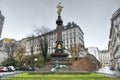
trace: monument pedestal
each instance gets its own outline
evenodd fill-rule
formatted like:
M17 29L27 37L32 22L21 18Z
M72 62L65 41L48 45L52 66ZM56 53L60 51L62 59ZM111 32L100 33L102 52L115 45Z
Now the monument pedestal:
M55 66L55 61L59 61L59 65L65 65L69 67L72 66L72 63L68 61L68 57L67 59L68 54L62 53L55 53L51 54L51 61L47 63L47 65L50 69L51 68Z
M68 61L69 60L57 60L59 61L59 65L65 65L70 68L71 68L71 67L73 63ZM51 68L55 66L55 60L53 61L51 61L47 63L47 67L51 69ZM61 58L60 57L60 59L61 59Z
M67 61L67 58L65 58L69 55L64 53L59 54L57 53L53 53L55 54L51 54L52 60L53 61L57 61L55 60L62 61Z
M51 53L52 60L47 64L51 65L55 65L55 61L59 61L60 66L61 65L64 65L69 66L67 65L71 65L73 64L69 62L67 58L68 54L63 53L59 54L57 53L53 53L52 55Z

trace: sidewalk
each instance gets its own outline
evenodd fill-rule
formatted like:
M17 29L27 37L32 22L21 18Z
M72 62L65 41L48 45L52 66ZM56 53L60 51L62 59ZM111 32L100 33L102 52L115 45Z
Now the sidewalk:
M120 71L116 70L111 70L108 68L109 69L106 68L102 68L104 69L100 69L97 71L96 72L104 75L112 77L116 77L120 78Z
M108 73L100 73L106 75L107 76L120 78L120 71L113 71L113 73L112 74Z
M115 71L114 74L115 77L119 77L120 79L120 71Z

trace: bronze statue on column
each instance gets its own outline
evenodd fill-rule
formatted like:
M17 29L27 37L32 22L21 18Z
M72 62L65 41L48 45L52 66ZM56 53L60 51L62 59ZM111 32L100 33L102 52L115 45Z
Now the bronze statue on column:
M60 5L61 3L60 1L57 7L58 10L57 11L59 17L61 14L62 8L64 8Z

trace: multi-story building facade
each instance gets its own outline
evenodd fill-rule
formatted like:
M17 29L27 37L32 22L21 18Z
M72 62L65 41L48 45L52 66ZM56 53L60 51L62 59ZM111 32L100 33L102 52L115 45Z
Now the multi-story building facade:
M88 47L88 51L90 55L91 54L98 60L99 60L98 53L99 53L99 49L96 47Z
M62 27L62 37L63 45L65 48L65 53L68 53L70 58L71 55L72 54L70 54L73 48L76 49L76 53L75 54L79 55L83 54L84 55L83 51L85 50L82 49L82 52L80 49L83 48L84 48L84 34L80 27L76 24L74 22L70 23L72 22L69 23L65 26ZM45 35L39 35L41 36L34 37L34 39L32 39L26 38L20 41L22 45L23 44L26 48L26 55L31 55L31 52L33 51L34 54L40 53L40 48L39 44L40 45L38 40L42 37ZM57 33L56 29L54 30L49 32L45 34L46 36L47 34L48 44L48 53L54 53L55 50L54 49L56 46L57 37ZM33 50L31 50L32 48Z
M1 10L0 12L0 38L1 36L2 30L4 22L5 17L1 14Z
M111 60L110 62L111 58L110 54L108 50L101 50L103 51L99 51L98 56L99 60L101 64L101 67L110 66L111 64Z
M111 22L111 26L109 38L110 40L108 45L109 51L111 55L112 61L111 59L112 63L111 65L115 67L116 69L119 65L120 67L120 8L112 15Z

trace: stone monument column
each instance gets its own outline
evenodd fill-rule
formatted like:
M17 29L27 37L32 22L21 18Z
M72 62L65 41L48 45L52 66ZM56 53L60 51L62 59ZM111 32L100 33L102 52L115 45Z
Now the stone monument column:
M63 47L62 42L63 44L62 37L62 30L63 22L61 18L61 12L63 7L59 4L61 4L60 2L57 7L58 11L57 9L58 17L56 21L57 26L56 29L57 33L57 37L56 46L55 53L60 54L61 54L65 51L63 51Z
M57 60L61 61L62 60L66 60L66 58L68 55L69 54L65 54L64 51L63 43L62 38L62 34L63 24L63 20L61 18L61 12L63 7L59 4L61 4L60 2L57 7L58 11L57 9L58 17L56 21L57 27L56 26L57 35L57 39L56 44L55 51L52 55L51 53L51 56L53 60Z
M58 15L58 19L56 20L57 28L56 27L57 33L57 41L62 41L62 28L63 22L60 15L59 17Z

